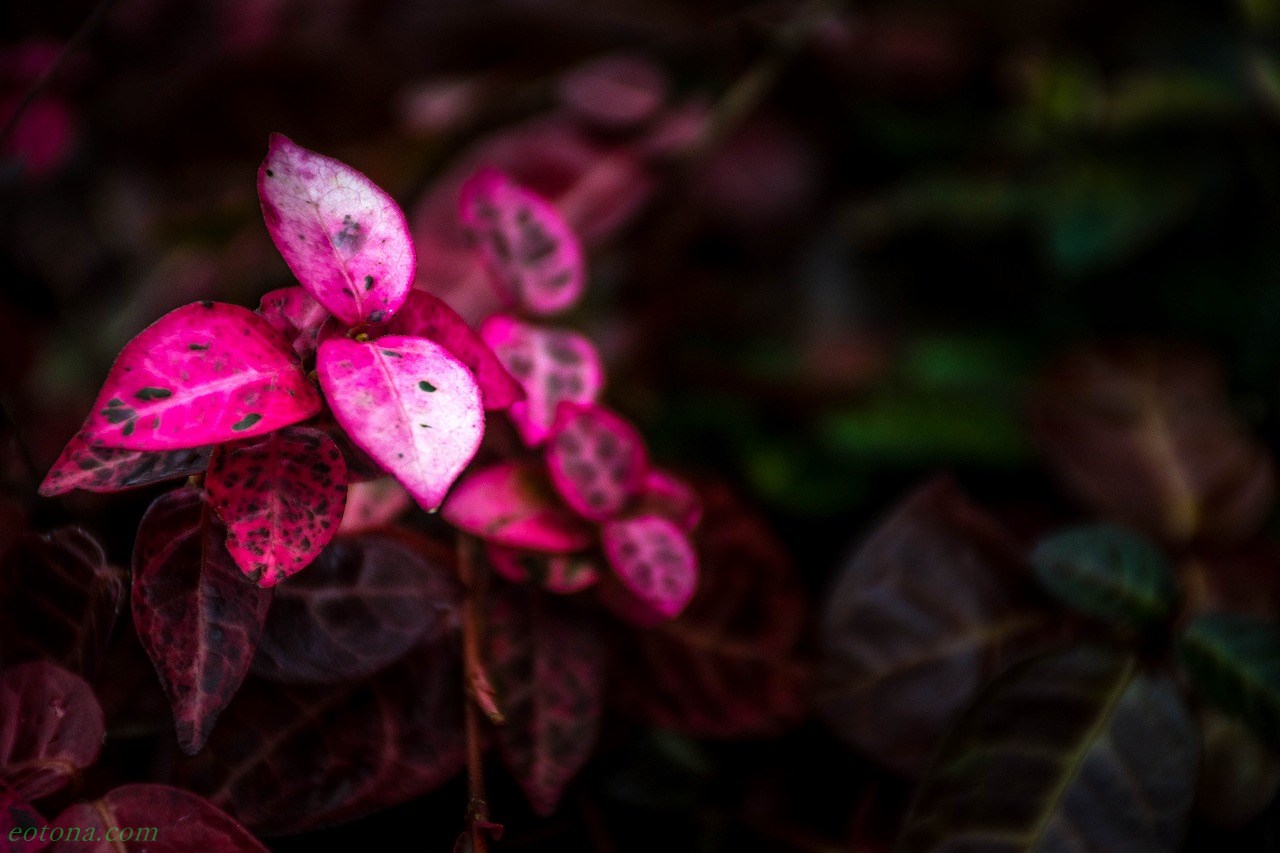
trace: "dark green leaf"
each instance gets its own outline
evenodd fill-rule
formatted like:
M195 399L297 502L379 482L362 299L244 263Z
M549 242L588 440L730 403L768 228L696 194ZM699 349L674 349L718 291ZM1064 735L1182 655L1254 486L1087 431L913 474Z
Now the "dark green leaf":
M1179 657L1189 672L1198 691L1207 702L1237 716L1251 726L1260 736L1273 745L1280 745L1280 626L1268 620L1246 615L1221 613L1208 615L1194 620L1179 641Z

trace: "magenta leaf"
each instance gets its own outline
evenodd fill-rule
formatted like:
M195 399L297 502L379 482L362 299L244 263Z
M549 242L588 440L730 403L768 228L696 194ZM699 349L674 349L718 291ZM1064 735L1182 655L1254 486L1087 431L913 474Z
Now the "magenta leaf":
M335 417L354 442L407 488L425 510L436 510L451 485L473 457L483 436L484 419L479 390L470 372L441 345L420 338L389 335L367 343L338 337L321 344L317 365L320 382Z
M648 467L648 455L642 438L631 424L603 407L565 402L560 405L556 419L548 438L546 456L550 479L561 496L570 507L589 520L604 521L616 515L626 507L642 488Z
M253 673L274 681L293 684L325 684L367 677L404 656L414 644L456 628L460 595L452 568L441 553L431 554L386 535L368 534L336 539L306 572L277 589L253 666Z
M596 350L587 338L571 331L533 326L504 315L497 315L487 319L481 327L480 334L506 368L523 385L527 399L511 404L509 415L527 445L536 446L544 440L554 422L558 405L563 401L589 404L596 400L603 385L604 375Z
M684 531L667 519L655 516L639 516L606 523L602 529L602 542L605 553L615 573L640 607L630 615L643 619L646 613L656 621L674 618L685 608L696 590L698 575L696 555Z
M487 541L510 547L552 553L566 553L580 550L591 544L594 538L592 529L560 501L541 470L531 465L507 462L472 471L457 484L442 509L443 518L451 525Z
M478 243L487 269L509 303L537 315L552 314L571 306L581 294L585 280L585 262L579 241L555 207L540 196L518 185L503 173L491 168L482 168L462 186L459 196L460 218Z
M391 477L381 477L376 479L353 483L348 486L346 506L338 531L340 535L353 534L386 526L392 523L413 505L413 499L399 482Z
M702 516L702 503L696 491L687 483L671 473L651 468L646 474L636 513L662 516L672 521L687 532L692 532L697 526Z
M0 678L0 778L25 800L33 801L61 790L97 759L105 733L103 713L91 687L80 677L48 662L36 661L7 668Z
M88 442L134 450L168 451L257 436L305 419L321 409L321 399L278 332L263 319L247 309L225 303L198 302L167 313L124 346L111 369L81 436Z
M440 344L472 372L480 388L485 408L491 410L505 409L526 396L519 382L515 380L484 341L454 310L441 300L421 290L412 290L400 311L385 328L384 334L426 338Z
M187 487L162 496L149 507L140 524L133 559L133 616L137 633L158 674L172 705L179 746L190 755L201 749L219 715L235 693L246 674L264 626L271 594L246 581L224 546L225 532L199 488Z
M276 329L282 332L299 358L305 358L314 353L318 345L318 337L322 327L331 315L306 289L300 286L292 286L270 291L261 298L257 313Z
M46 823L45 819L14 790L0 780L0 853L32 853L44 849L46 845L35 839L41 829ZM24 838L25 833L31 838Z
M576 612L563 608L563 601L537 600L536 595L516 587L507 587L492 597L487 629L489 671L506 724L498 728L496 734L501 755L521 785L535 811L545 816L553 812L565 787L589 757L598 735L603 696L605 657L602 643L591 622Z
M324 307L346 324L377 323L390 319L402 305L414 279L415 254L404 215L393 199L362 174L341 162L301 147L279 134L271 135L268 153L258 173L258 189L266 224L273 241L298 280Z
M599 570L596 559L588 553L564 554L548 554L505 547L489 542L486 546L486 553L490 564L499 575L514 583L535 583L548 591L560 594L571 594L590 587L599 580Z
M163 452L151 452L108 447L93 444L82 431L76 434L67 445L39 486L39 495L50 497L76 489L94 492L114 492L184 477L204 471L209 462L210 447L199 447Z
M62 830L52 849L56 853L79 851L87 853L189 853L195 849L204 853L266 853L267 849L246 829L211 803L191 792L160 784L130 784L114 789L97 801L70 806L51 824L50 837L55 827Z
M335 535L343 515L347 491L347 467L338 446L324 432L306 427L292 427L258 438L219 447L213 456L205 483L209 499L227 527L226 548L242 572L261 587L269 587L307 566Z

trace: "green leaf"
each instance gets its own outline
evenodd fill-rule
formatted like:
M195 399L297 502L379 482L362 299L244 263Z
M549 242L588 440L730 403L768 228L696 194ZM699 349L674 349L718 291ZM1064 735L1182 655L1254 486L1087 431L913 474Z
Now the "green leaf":
M1086 615L1124 626L1144 628L1168 619L1177 598L1177 590L1172 571L1163 554L1144 538L1123 528L1106 525L1099 525L1068 530L1043 540L1032 554L1031 562L1039 580L1054 595L1072 608Z
M1236 716L1245 722L1270 744L1280 747L1280 626L1268 620L1240 614L1221 613L1203 616L1193 621L1178 642L1179 657L1188 671L1197 690L1208 703Z
M1194 793L1199 754L1197 731L1176 687L1168 677L1142 672L1133 658L1100 646L1078 646L1034 658L998 677L965 713L943 743L907 817L898 848L903 853L927 850L1039 851L1070 850L1174 851L1181 841Z

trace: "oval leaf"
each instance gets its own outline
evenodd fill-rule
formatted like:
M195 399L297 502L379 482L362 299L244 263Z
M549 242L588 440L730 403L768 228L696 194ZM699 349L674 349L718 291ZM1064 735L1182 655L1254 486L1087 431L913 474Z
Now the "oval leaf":
M548 437L546 456L551 481L569 506L589 520L603 521L620 513L641 490L648 467L648 456L642 437L631 424L604 408L596 405L586 406L567 402L560 405L556 420Z
M8 668L0 677L0 777L24 800L33 801L57 792L79 776L81 771L96 761L105 733L103 713L91 687L80 677L48 662L35 661Z
M1191 676L1201 696L1208 702L1242 719L1273 747L1280 747L1280 626L1271 621L1240 614L1219 613L1207 615L1194 620L1178 642L1179 657Z
M507 412L528 446L542 444L554 422L558 405L564 401L586 404L596 401L603 385L604 375L596 350L588 339L571 331L530 326L510 317L500 315L488 318L481 326L480 334L506 368L523 386L527 398L512 404Z
M347 491L347 472L343 456L335 443L322 431L294 426L253 440L220 446L214 454L205 483L210 501L227 527L226 548L242 572L261 587L270 587L310 564L335 535L343 515Z
M514 583L534 583L550 592L561 594L571 594L593 586L599 580L599 569L595 558L586 553L570 554L549 554L503 547L490 542L486 546L486 554L491 565L498 574Z
M313 354L318 346L318 338L322 327L332 315L301 286L292 286L271 291L262 296L257 312L271 325L282 333L297 355L304 359Z
M51 849L57 853L80 851L100 853L188 853L194 849L207 853L266 853L267 849L243 827L209 802L191 792L160 784L131 784L114 789L99 800L70 806L51 824L50 837L60 828L59 839Z
M479 390L470 372L442 346L419 337L389 336L368 342L337 338L325 341L320 348L317 367L321 384L336 419L357 445L398 479L426 511L437 509L452 484L473 457L483 436L484 419Z
M562 504L542 472L534 466L515 463L502 463L472 472L459 482L442 509L442 516L451 525L487 541L510 547L550 553L565 553L582 550L593 542L593 531L578 517Z
M585 281L585 261L578 239L553 205L494 169L485 168L474 174L461 188L459 198L460 219L478 243L488 271L507 302L536 315L552 314L571 306L581 294Z
M700 497L694 488L678 477L666 471L651 469L645 475L636 513L662 516L667 518L688 532L692 532L698 525L703 511Z
M349 484L344 514L338 529L339 534L347 535L387 526L396 520L413 505L413 499L399 482L391 477L381 477L376 479Z
M132 611L137 634L154 665L172 706L179 745L189 755L201 749L219 715L244 680L265 623L271 593L246 582L224 546L225 533L200 489L189 486L158 498L140 521L133 559Z
M250 310L225 303L202 302L190 304L165 315L126 344L113 365L82 434L87 441L125 449L159 451L176 450L260 435L305 419L321 409L321 399L277 331Z
M268 231L282 256L301 284L330 312L348 325L385 322L402 306L414 278L415 254L404 215L393 199L362 174L341 162L301 147L279 134L271 135L268 153L258 172L258 190Z
M630 594L643 606L643 612L657 620L674 618L686 607L696 590L698 579L697 557L685 533L669 520L655 516L638 516L606 523L602 528L601 535L604 551L614 571Z
M208 465L211 447L198 447L165 452L151 452L108 447L92 443L83 431L71 439L39 486L39 495L50 497L76 489L94 492L115 492L188 476L204 471Z
M1196 730L1176 686L1167 678L1137 672L1134 661L1104 648L1083 647L1052 653L1026 662L997 679L948 734L909 812L897 849L905 852L947 849L1055 850L1176 850L1182 838L1195 787L1199 750Z

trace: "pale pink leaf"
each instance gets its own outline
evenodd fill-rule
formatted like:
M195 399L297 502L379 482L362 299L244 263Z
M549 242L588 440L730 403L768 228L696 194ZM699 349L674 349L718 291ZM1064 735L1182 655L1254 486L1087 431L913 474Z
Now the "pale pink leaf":
M697 557L684 531L667 519L655 516L637 516L607 523L602 527L602 542L606 556L618 577L632 596L658 619L670 619L680 614L694 594L697 584Z
M701 499L691 485L669 472L657 469L650 469L645 476L643 488L636 510L637 514L662 516L672 521L687 532L693 531L701 519L703 510Z
M490 542L515 548L554 553L566 553L580 550L590 545L594 538L592 529L562 503L539 468L532 465L508 462L470 472L457 484L442 509L442 515L449 524Z
M641 490L648 467L647 452L640 434L630 423L601 406L564 402L560 406L547 443L546 457L551 481L568 505L589 520L604 521L616 515L629 505Z
M266 158L258 171L258 190L268 231L291 270L302 284L328 310L348 325L383 322L391 317L402 305L414 278L415 256L405 217L393 199L361 173L336 160L305 149L280 134L272 134Z
M484 417L479 388L470 372L442 346L419 337L388 336L367 342L335 337L321 344L316 365L320 381L335 418L360 448L404 485L423 508L430 512L439 506L450 486L474 456L483 437Z
M335 535L343 515L347 491L347 468L340 449L330 437L317 429L293 427L258 438L219 447L213 455L205 482L210 501L227 527L226 548L240 570L261 587L270 587L310 564Z
M338 530L339 534L351 534L383 527L390 524L412 506L413 499L399 482L391 477L380 477L372 480L351 483L348 488L346 507Z
M588 588L596 584L599 578L599 569L595 559L587 553L551 554L515 549L488 542L485 548L490 564L497 574L514 583L534 583L548 591L560 594L571 594Z
M544 441L555 419L558 405L565 401L586 404L596 401L603 385L604 375L597 352L591 342L583 336L567 330L529 325L504 314L488 318L482 325L479 333L506 368L523 386L527 398L513 403L507 412L527 445L536 446Z
M305 358L314 353L318 345L318 337L322 327L331 315L304 287L293 286L270 291L261 298L257 313L275 328L282 332L300 358Z
M526 396L524 390L498 359L489 346L454 310L441 300L421 290L412 290L401 309L385 328L383 335L402 335L427 338L443 346L472 372L480 388L485 408L491 410L505 409Z
M461 220L477 241L488 270L508 302L540 316L555 313L571 306L581 294L585 280L585 262L578 238L552 204L495 169L483 168L462 186L459 198Z
M163 451L183 449L261 435L308 418L321 409L321 399L281 335L262 318L245 308L225 303L201 302L190 304L166 314L126 344L113 365L81 435L89 443L135 450Z

